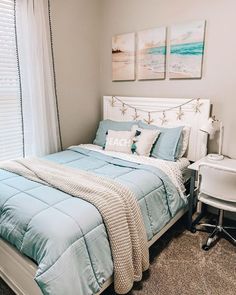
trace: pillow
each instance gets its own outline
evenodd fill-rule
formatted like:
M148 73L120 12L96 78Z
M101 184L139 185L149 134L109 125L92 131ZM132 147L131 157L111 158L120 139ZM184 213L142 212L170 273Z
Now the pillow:
M106 135L108 130L125 131L130 131L133 125L137 124L137 121L120 122L116 121L108 120L104 120L99 123L99 126L96 134L96 136L93 142L95 144L104 147L106 142Z
M136 154L141 156L145 156L149 157L154 143L155 143L160 133L160 131L156 129L155 130L147 129L143 129L138 127L138 125L134 125L132 128L132 131L135 131L135 152Z
M151 156L160 159L172 161L176 161L178 157L178 149L177 149L180 138L183 128L183 126L176 127L172 128L167 128L151 125L149 125L140 121L139 123L139 127L147 129L158 130L161 132L156 143L155 143L151 152Z
M108 130L108 133L106 139L105 150L108 151L112 151L130 154L132 153L131 149L136 131L137 130L127 131L120 131Z
M190 133L191 127L187 126L185 126L182 131L178 145L177 150L177 158L182 158L186 152L188 147Z

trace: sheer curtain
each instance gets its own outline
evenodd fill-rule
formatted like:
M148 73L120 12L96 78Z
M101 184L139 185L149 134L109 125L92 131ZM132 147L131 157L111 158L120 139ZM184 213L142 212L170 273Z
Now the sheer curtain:
M61 150L61 141L57 101L53 68L52 51L50 35L48 0L18 0L16 3L16 23L18 42L19 62L20 68L24 124L25 156L34 155L40 156Z

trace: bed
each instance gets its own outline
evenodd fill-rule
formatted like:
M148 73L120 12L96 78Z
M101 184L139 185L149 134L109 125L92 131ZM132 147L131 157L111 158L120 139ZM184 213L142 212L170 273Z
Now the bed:
M0 240L0 275L16 293L24 295L29 294L45 294L63 294L59 282L68 287L68 294L74 294L76 290L80 294L101 294L112 281L113 268L111 252L105 226L100 214L93 205L80 199L76 199L64 193L28 180L14 174L4 171L0 171L0 196L4 202L10 202L16 196L22 195L17 204L14 202L9 204L9 208L5 208L1 223L3 231L8 222L8 218L12 218L11 211L16 207L21 214L17 218L24 220L24 226L18 234L14 233L14 229ZM83 145L71 147L65 151L47 156L48 160L99 174L115 180L127 186L134 191L141 209L148 239L149 247L180 218L184 215L187 209L186 200L177 191L182 189L177 179L182 174L188 179L186 171L189 161L195 161L206 154L206 136L199 131L201 125L208 119L210 110L210 101L204 98L201 102L201 110L196 112L194 108L195 101L185 105L183 109L185 115L181 122L176 122L176 110L168 113L168 125L185 124L191 126L191 131L188 151L185 158L176 163L162 163L163 169L159 170L160 160L140 159L136 156L120 155L102 151L100 147L93 145ZM50 263L39 257L36 245L38 236L34 236L35 247L29 247L22 239L27 232L30 222L41 228L43 223L48 235L52 235L54 239L52 244L44 248L44 251L51 249ZM147 110L155 110L179 105L190 100L184 99L169 99L122 97L122 101ZM120 104L111 104L112 97L107 96L103 98L104 115L104 119L122 120L129 121L132 114L128 112L123 116L120 112ZM74 241L67 228L73 228L73 222L79 223L79 234ZM63 257L68 254L68 250L75 242L79 244L71 254L68 261ZM73 241L69 245L57 246L58 241L63 242L65 233L68 239ZM45 210L49 213L42 217ZM76 263L76 259L85 257ZM173 175L166 178L166 174ZM62 268L64 273L59 273Z

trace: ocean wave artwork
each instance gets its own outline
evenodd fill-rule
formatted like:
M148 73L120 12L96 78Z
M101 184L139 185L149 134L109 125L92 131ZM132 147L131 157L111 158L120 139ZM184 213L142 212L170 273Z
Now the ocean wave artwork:
M112 38L112 80L115 81L124 81L135 80L135 34L133 33L129 33L127 34L117 35Z
M142 31L138 32L137 37L137 80L141 80L164 79L166 71L166 30L165 26L160 28L156 28Z
M194 22L177 25L171 27L170 48L169 76L171 79L175 79L202 78L202 70L204 50L205 29L206 21L196 21Z

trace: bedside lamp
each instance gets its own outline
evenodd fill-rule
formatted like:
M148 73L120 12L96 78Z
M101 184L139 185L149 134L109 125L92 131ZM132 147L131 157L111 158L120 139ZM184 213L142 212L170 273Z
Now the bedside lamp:
M218 130L220 132L219 145L219 149L218 154L208 154L207 158L210 160L223 160L224 158L224 156L222 154L223 134L223 126L222 121L218 120L215 119L215 116L214 116L210 118L209 119L206 124L201 127L200 130L210 135L210 139L213 139L215 135L215 134Z

